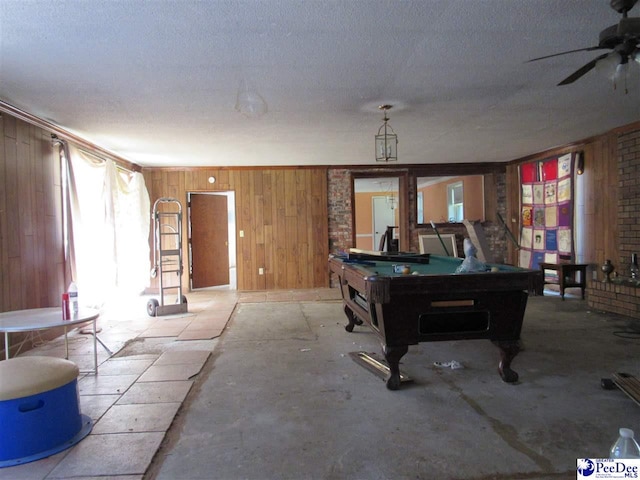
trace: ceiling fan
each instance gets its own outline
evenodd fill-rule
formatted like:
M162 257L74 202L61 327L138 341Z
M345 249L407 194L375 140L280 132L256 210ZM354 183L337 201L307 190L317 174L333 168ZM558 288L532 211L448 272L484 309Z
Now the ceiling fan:
M605 29L600 32L598 45L589 47L566 51L529 60L527 63L576 52L600 50L610 50L612 51L598 56L561 81L558 85L565 85L573 83L594 68L599 61L606 59L614 64L613 68L617 70L626 70L630 60L640 59L640 17L628 17L628 12L634 7L638 0L610 0L610 6L622 15L620 22Z

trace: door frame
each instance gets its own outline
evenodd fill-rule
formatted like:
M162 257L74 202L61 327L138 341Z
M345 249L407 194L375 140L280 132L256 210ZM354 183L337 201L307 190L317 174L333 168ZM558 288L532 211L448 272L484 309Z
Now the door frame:
M194 290L192 283L192 260L192 245L191 241L192 237L191 208L191 195L219 195L227 197L228 233L229 282L229 290L237 290L237 256L236 233L235 191L187 191L187 232L189 283L190 290Z

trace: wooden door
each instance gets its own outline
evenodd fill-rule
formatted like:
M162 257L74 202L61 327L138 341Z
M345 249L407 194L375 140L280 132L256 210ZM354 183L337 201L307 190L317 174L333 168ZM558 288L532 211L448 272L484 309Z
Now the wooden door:
M227 199L226 195L206 194L191 194L190 216L191 228L191 250L192 288L199 288L229 284L229 259Z

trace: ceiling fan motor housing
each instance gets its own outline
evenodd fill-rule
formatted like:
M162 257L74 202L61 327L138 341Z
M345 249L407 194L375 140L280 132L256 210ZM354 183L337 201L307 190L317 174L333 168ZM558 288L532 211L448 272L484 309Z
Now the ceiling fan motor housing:
M640 18L636 17L630 17L621 19L618 25L617 32L618 36L626 38L638 38L640 35Z
M623 18L617 25L613 25L600 32L598 46L601 48L615 49L617 46L625 44L627 46L632 45L634 48L640 39L640 18L634 17L632 18Z

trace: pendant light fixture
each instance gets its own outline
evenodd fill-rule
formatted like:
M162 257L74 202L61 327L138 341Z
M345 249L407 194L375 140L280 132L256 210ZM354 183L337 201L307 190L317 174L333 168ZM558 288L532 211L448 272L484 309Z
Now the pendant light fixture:
M397 136L392 128L388 123L387 111L392 108L392 105L385 104L377 107L384 112L384 123L379 129L375 139L376 161L379 162L388 162L397 161Z

